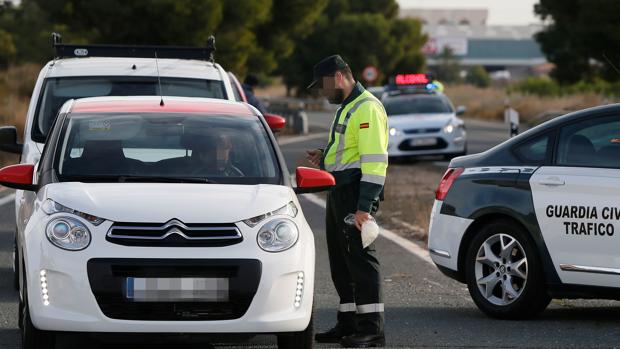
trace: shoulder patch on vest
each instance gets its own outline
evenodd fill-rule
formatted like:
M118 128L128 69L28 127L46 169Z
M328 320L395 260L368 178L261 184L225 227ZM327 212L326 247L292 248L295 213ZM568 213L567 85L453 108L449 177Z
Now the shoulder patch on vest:
M364 129L369 128L369 123L367 122L365 123L361 123L360 125L360 129Z

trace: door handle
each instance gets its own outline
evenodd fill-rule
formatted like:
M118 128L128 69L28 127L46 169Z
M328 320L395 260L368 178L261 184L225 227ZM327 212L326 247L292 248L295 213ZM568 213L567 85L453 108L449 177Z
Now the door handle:
M547 186L561 186L565 185L565 181L561 179L558 177L549 177L539 181L539 184Z

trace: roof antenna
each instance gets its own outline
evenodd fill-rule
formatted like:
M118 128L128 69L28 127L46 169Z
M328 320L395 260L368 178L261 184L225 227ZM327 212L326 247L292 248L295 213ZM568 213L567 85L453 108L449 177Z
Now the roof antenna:
M165 105L162 92L163 92L161 82L159 69L158 64L158 59L156 49L154 52L156 65L157 75L159 90L160 98L160 106L162 106L163 107Z

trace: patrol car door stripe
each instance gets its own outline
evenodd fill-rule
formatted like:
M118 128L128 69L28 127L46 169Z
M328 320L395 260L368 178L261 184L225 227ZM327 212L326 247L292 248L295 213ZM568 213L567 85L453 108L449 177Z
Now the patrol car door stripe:
M357 313L359 314L372 313L380 312L384 312L384 304L382 303L377 303L373 304L357 305Z
M385 181L385 177L383 176L367 174L363 174L361 180L362 181L376 184L383 185L384 185Z
M388 155L386 154L366 154L360 156L360 159L362 163L378 162L382 162L387 163L388 161Z
M357 308L355 303L343 303L345 304L340 304L339 307L338 311L341 312L355 312Z
M620 275L620 269L599 267L583 266L567 264L560 264L561 270L565 271L580 272L600 274Z

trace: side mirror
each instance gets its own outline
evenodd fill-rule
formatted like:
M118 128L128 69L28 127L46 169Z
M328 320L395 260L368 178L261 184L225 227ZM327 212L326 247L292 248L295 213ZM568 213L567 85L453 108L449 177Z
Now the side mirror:
M21 154L23 146L22 144L17 143L17 132L15 126L4 126L0 128L0 151L3 151L17 154Z
M37 186L33 184L33 179L34 169L35 165L31 164L21 164L17 165L13 165L5 167L0 170L0 185L16 189L32 191L36 191Z
M284 128L286 123L286 119L279 115L269 113L265 113L264 115L265 119L272 131L276 131L280 130Z
M294 191L298 194L325 191L336 184L333 176L328 172L316 169L305 167L298 167L296 170L296 177L297 187Z
M466 107L462 105L456 108L456 110L455 114L458 116L465 114L466 110Z

